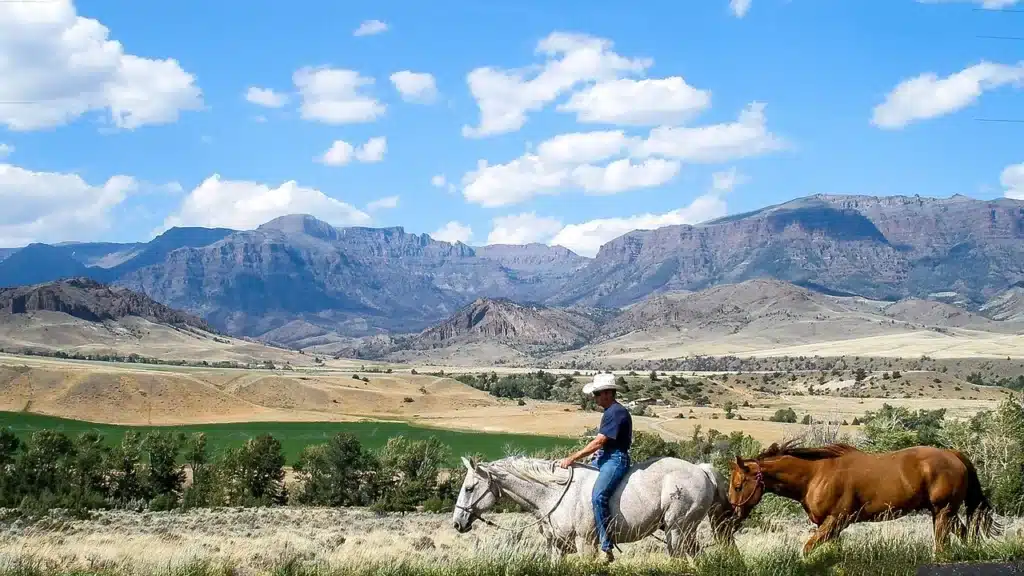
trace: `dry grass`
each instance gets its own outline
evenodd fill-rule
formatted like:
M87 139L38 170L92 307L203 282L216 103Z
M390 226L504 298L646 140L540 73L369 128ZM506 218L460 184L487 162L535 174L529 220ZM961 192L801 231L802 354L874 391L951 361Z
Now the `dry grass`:
M0 572L31 563L53 573L83 570L146 574L186 569L197 565L230 567L233 574L261 574L279 570L283 563L300 564L338 573L369 567L403 567L406 573L438 573L439 566L455 568L481 562L543 562L545 548L537 530L531 527L520 536L479 525L467 534L456 534L447 515L413 514L381 518L362 510L280 508L276 509L201 510L184 513L102 513L90 521L46 521L27 525L16 521L0 533ZM760 524L766 528L747 527L736 537L740 555L749 562L767 558L795 558L811 527L802 518L780 517ZM856 525L844 532L842 547L854 550L877 543L900 543L922 554L931 547L930 521L922 516L883 523ZM659 567L681 566L668 560L660 543L650 538L637 544L623 545L617 570L644 571ZM708 548L704 559L696 563L715 561L720 548L712 545L705 521L700 533L701 542ZM1021 520L1009 519L1003 541L1020 542ZM495 516L505 526L527 525L527 517L515 515Z
M600 359L606 362L669 359L695 355L720 356L736 355L746 357L851 356L897 358L913 358L925 355L935 358L1020 358L1024 353L1024 334L1004 334L974 330L950 329L945 333L925 329L863 336L845 337L839 330L798 343L779 343L777 331L751 334L743 332L733 336L692 340L683 340L675 330L633 333L558 356L559 361Z
M575 436L597 426L600 415L570 404L527 400L521 407L516 401L497 398L447 377L411 373L409 368L391 374L362 372L335 367L295 370L246 370L121 364L0 355L0 411L23 411L101 423L135 425L170 425L244 422L351 421L361 419L398 421L456 430ZM845 390L841 376L820 385L814 372L802 375L794 383L783 377L763 392L760 374L729 375L725 381L703 373L714 407L675 406L655 409L655 417L636 417L636 429L656 432L671 439L689 436L697 425L725 432L742 431L765 443L798 434L806 427L768 422L778 408L792 407L801 419L806 413L816 420L835 418L850 421L886 403L913 408L946 408L950 417L963 417L995 406L1005 393L1003 389L971 386L949 375L923 372L906 374L898 381L881 379L881 373L870 376L861 392L871 397L861 398L807 395L808 386L828 390L830 386ZM726 420L722 407L726 401L735 402L740 419ZM352 378L356 374L370 381Z
M115 322L91 322L58 312L41 311L27 314L7 315L0 316L0 348L7 350L31 349L54 352L59 351L82 354L132 354L164 360L207 361L232 361L244 364L269 360L279 364L288 363L298 366L314 364L313 356L301 354L295 351L222 335L215 335L196 330L182 330L136 317L127 317Z

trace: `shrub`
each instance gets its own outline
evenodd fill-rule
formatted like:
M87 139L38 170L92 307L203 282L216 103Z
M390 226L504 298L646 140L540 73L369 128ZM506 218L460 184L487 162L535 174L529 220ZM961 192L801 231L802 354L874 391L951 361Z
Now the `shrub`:
M681 447L676 443L672 443L665 441L661 436L649 432L639 431L634 434L633 442L630 449L630 456L634 463L638 463L652 458L666 456L679 458L681 454Z
M797 423L797 416L795 412L792 408L784 408L776 411L770 419L771 422L793 423Z

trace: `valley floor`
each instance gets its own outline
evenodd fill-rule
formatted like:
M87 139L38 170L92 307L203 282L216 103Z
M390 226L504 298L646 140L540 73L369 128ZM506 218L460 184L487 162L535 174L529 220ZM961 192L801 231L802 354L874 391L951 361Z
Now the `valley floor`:
M62 360L49 358L0 355L0 411L33 413L98 423L142 426L234 423L241 422L346 422L364 420L403 422L418 426L478 432L578 436L597 426L600 413L580 409L577 405L556 402L497 398L446 376L413 373L409 367L396 367L395 372L360 372L361 366L278 370L219 369ZM876 378L863 391L869 397L844 397L806 394L808 385L840 391L854 384L838 377L821 386L812 374L794 382L781 377L770 391L762 390L761 374L732 375L728 380L713 380L714 373L686 373L686 377L704 378L712 395L712 406L694 407L689 403L654 408L650 416L636 416L636 429L656 432L669 439L689 437L697 426L723 432L742 431L765 444L805 433L808 426L769 421L777 409L792 408L801 419L808 414L816 421L852 422L869 410L877 410L885 403L912 408L946 408L949 416L962 417L995 406L1007 391L999 388L970 385L952 376L928 372L908 373L897 382ZM725 419L724 403L734 402L736 419ZM491 368L466 368L468 372L491 372ZM846 425L842 432L855 432L857 427Z

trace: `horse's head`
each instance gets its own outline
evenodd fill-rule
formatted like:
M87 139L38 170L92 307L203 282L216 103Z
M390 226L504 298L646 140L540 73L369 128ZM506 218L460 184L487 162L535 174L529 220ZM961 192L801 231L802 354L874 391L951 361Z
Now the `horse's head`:
M736 455L735 462L731 463L731 471L728 496L729 501L739 521L746 519L752 509L760 502L765 490L764 480L760 464L756 461L745 461Z
M474 521L481 518L481 514L492 507L497 500L500 493L499 488L493 480L493 476L478 462L462 458L463 463L467 469L467 473L456 502L453 514L453 523L456 530L460 533L468 532L471 528Z

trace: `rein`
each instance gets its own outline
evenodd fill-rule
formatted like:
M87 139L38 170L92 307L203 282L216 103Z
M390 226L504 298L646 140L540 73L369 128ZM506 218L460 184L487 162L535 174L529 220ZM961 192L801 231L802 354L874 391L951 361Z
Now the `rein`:
M550 516L558 507L566 495L574 479L574 468L572 465L569 469L569 477L561 494L550 510L536 521L520 528L514 529L505 528L483 517L482 514L475 510L475 506L486 496L488 491L485 491L467 507L463 506L456 506L457 508L467 512L471 518L475 518L488 525L497 529L509 532L520 532L549 520ZM500 496L501 490L500 485L496 485ZM491 483L494 482L492 477Z
M749 501L753 499L758 487L762 488L762 493L766 488L764 481L762 470L759 463L758 470L756 474L756 482L755 489L740 503L735 506L741 507L745 506Z

